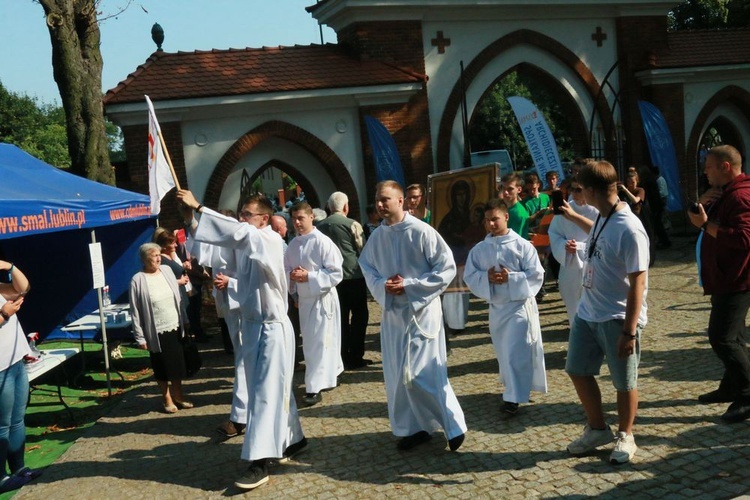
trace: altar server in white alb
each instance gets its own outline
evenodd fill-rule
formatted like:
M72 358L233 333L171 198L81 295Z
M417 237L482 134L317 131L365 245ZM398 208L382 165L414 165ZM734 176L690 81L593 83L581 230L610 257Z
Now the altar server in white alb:
M336 387L338 376L344 369L341 353L341 319L339 298L335 288L343 279L343 258L339 249L332 240L314 227L312 206L305 202L299 202L290 208L290 216L297 235L290 242L284 257L285 272L289 280L290 292L297 302L305 363L305 377L306 395L303 400L308 405L314 405L322 400L321 391Z
M461 447L467 429L462 410L447 378L445 338L440 295L455 276L456 268L451 250L441 236L430 226L404 211L404 193L400 185L394 181L383 181L377 185L375 203L383 222L370 236L359 259L369 290L382 308L381 331L381 348L390 422L394 435L401 437L398 443L399 450L407 450L430 440L431 433L442 428L452 452Z
M560 295L566 307L570 327L572 328L582 291L583 265L586 259L586 245L589 234L577 223L561 214L554 216L549 228L550 245L553 256L560 264L558 279ZM564 208L593 222L599 213L595 207L588 205L582 193L583 189L575 177L566 179L572 198L567 202L563 202Z
M229 419L216 427L216 431L228 438L244 433L247 420L247 407L248 395L244 364L242 353L240 335L241 317L238 288L235 250L208 244L195 242L191 235L188 239L188 250L193 257L197 258L200 265L211 268L213 280L213 296L215 300L217 310L221 312L226 323L234 354L235 374L233 383L232 402Z
M539 317L535 297L543 283L544 272L535 247L508 227L508 208L503 200L494 199L485 204L485 219L489 233L485 239L472 248L467 259L464 275L464 280L473 293L489 302L490 334L500 368L500 377L504 387L502 411L510 415L518 414L519 404L529 402L530 391L547 392L547 385Z
M179 190L177 197L182 203L181 209L196 241L234 249L237 269L236 278L241 317L240 331L241 353L244 364L248 394L246 432L241 454L242 459L250 462L249 469L234 483L240 489L252 489L268 482L268 460L275 458L282 459L292 456L307 445L303 435L292 390L294 346L294 334L286 313L288 288L283 263L283 240L268 224L274 208L264 196L254 195L244 201L239 216L239 222L200 205L189 190ZM201 215L197 223L193 218L193 210Z

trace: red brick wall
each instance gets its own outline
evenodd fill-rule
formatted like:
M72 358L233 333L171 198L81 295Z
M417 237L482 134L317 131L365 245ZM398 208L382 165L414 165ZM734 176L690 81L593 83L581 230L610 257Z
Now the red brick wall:
M124 145L127 158L127 165L130 190L148 195L148 125L136 125L123 127ZM161 124L162 133L180 184L184 188L189 187L187 181L180 123L172 122ZM174 191L170 191L162 200L161 211L159 217L160 225L171 228L183 227L178 211Z
M393 137L398 149L407 185L415 182L426 183L428 175L433 173L432 149L427 94L424 89L404 104L364 107L360 109L360 126L362 133L363 157L367 189L367 199L370 203L374 197L375 170L370 146L363 117L369 115L381 121ZM363 59L378 59L412 71L421 74L425 72L421 22L417 21L386 22L368 22L354 23L338 32L338 41L356 57Z
M653 55L667 50L667 16L654 16L652 17L622 17L617 19L617 46L619 62L620 98L623 128L626 139L624 155L626 163L648 164L650 160L640 117L637 101L644 98L642 89L635 76L635 72L649 68ZM682 135L682 128L677 129L670 123L673 134L678 133ZM680 101L678 109L683 110L683 105Z
M432 152L426 91L422 90L407 103L402 105L361 107L360 112L360 127L362 131L362 138L366 184L368 188L367 195L368 202L372 202L374 195L374 186L376 182L375 168L371 149L364 121L364 116L369 115L379 120L388 130L394 138L404 172L405 181L407 185L418 182L423 184L427 184L427 176L433 173Z
M421 74L425 73L421 23L417 21L392 21L382 22L360 22L348 26L337 33L339 43L345 47L356 56L365 59L376 59L395 64Z

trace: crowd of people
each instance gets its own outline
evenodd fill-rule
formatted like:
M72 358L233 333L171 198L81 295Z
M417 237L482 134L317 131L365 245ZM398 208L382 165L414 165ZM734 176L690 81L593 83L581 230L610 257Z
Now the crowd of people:
M249 491L269 481L269 462L288 460L307 446L292 388L293 375L304 358L305 406L320 404L325 391L336 389L341 372L365 367L365 333L368 323L368 293L381 306L380 341L389 420L399 451L418 447L442 430L451 452L462 447L468 427L447 373L448 351L443 301L446 289L460 271L470 292L489 304L489 334L496 354L503 391L500 409L509 419L518 414L534 393L548 391L537 300L544 300L544 282L557 283L571 327L565 369L578 395L586 421L582 435L566 446L571 455L581 455L614 442L609 461L616 464L629 462L638 450L633 432L638 406L638 370L643 330L647 323L648 268L654 263L654 249L672 245L663 219L666 196L656 171L630 168L623 180L607 161L581 160L559 186L557 172L547 173L544 184L536 174L502 176L496 197L475 208L485 237L457 261L452 250L449 215L467 209L461 220L468 220L469 190L458 184L451 192L452 206L436 229L429 224L433 215L426 203L427 191L421 183L403 187L392 180L378 183L365 226L350 218L347 194L335 191L328 199L325 218L305 201L296 201L282 213L261 194L244 199L238 215L205 208L188 189L177 194L188 237L184 245L173 232L158 228L152 241L139 248L143 269L131 279L130 299L136 343L148 352L166 413L192 408L181 387L186 371L181 339L189 334L201 336L200 315L189 311L192 285L211 281L226 351L234 356L235 373L230 416L216 429L227 437L245 434L240 457L250 464L234 485ZM698 246L701 279L712 305L707 335L726 372L717 389L698 398L703 403L731 402L721 419L734 423L750 418L750 360L745 343L745 318L750 305L750 179L743 173L740 153L729 145L708 150L704 169L711 187L688 214L692 223L701 230ZM14 265L0 260L0 270L14 279L0 286L0 334L0 375L0 453L3 465L0 492L16 489L39 475L23 465L23 414L28 383L18 365L28 347L16 317L29 283ZM606 361L617 398L617 430L611 429L605 418L597 375Z

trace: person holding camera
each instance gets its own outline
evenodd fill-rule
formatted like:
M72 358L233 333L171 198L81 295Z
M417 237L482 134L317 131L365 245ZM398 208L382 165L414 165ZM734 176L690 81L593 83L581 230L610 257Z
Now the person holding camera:
M635 167L629 167L625 183L618 183L617 189L619 199L625 202L630 206L631 210L640 220L644 228L649 239L649 268L655 263L655 242L651 220L651 208L647 196L646 190L640 186L640 177Z
M588 232L571 220L562 215L565 209L570 210L593 223L599 213L597 209L587 203L583 193L583 188L575 177L566 179L571 199L567 203L561 196L554 209L556 215L552 220L548 231L551 251L555 260L560 263L560 269L558 277L559 291L566 308L570 327L572 328L582 288L583 266L585 259L586 244L589 236ZM562 194L560 190L553 192Z
M30 288L27 277L11 262L0 260L0 273L7 275L6 282L0 284L0 466L0 493L16 490L41 475L41 471L29 469L24 463L24 456L26 435L24 419L29 393L29 381L23 360L24 356L31 353L25 334L18 320L17 313L23 304L25 295Z
M750 305L750 177L742 172L742 159L738 149L725 145L712 148L706 155L704 167L711 189L702 195L694 211L688 213L691 223L702 231L699 242L700 250L700 273L705 294L711 296L711 310L708 327L708 337L712 348L726 369L718 388L697 398L704 404L727 402L732 402L721 418L730 423L743 421L750 417L750 356L746 347L745 321Z

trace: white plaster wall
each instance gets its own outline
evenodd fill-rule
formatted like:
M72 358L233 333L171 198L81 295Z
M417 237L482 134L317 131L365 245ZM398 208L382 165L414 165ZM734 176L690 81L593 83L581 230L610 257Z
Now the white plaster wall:
M522 29L536 31L556 40L576 54L600 82L616 60L615 20L606 18L587 18L583 19L545 19L533 21L481 22L475 21L453 22L426 22L423 27L426 72L430 78L427 85L433 144L437 144L438 131L443 109L450 94L460 77L460 60L466 68L471 62L486 46L512 32ZM471 113L478 99L492 81L509 68L520 62L535 64L563 82L578 103L586 120L590 117L592 104L587 92L576 80L571 70L561 64L549 54L530 46L516 46L484 70L480 78L475 80L467 91L467 105ZM463 142L459 116L454 126L451 142L451 163L461 162ZM431 43L438 30L442 30L445 38L450 38L451 44L442 55ZM601 48L590 37L598 25L608 36ZM618 87L618 77L616 71L610 78L611 83ZM608 91L607 98L613 94Z
M743 79L731 79L708 82L686 83L684 86L685 128L684 132L686 141L695 125L696 119L709 100L718 92L724 88L731 85L740 87L750 92L750 77ZM744 133L748 133L747 127Z
M199 199L204 199L209 179L219 160L234 143L247 132L270 120L286 122L301 128L313 135L333 150L349 172L357 189L357 195L361 201L361 209L363 214L366 194L357 110L354 106L328 109L292 109L294 104L278 104L272 109L251 115L227 117L224 113L197 112L183 117L182 130L183 149L189 186ZM246 167L250 176L268 161L274 159L284 161L304 172L316 188L320 199L325 200L335 189L333 180L314 157L302 148L288 141L279 139L268 140L258 145L238 163L238 169ZM222 193L222 208L226 202L229 208L236 206L236 198L233 205L228 190L229 179Z

